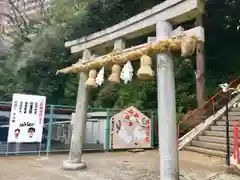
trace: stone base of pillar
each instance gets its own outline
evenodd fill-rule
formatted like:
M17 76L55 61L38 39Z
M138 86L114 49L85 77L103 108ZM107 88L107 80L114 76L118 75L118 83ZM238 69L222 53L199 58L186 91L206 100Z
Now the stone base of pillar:
M62 165L62 169L64 170L71 171L85 169L87 168L86 163L82 162L78 163L67 160L65 161L63 161Z

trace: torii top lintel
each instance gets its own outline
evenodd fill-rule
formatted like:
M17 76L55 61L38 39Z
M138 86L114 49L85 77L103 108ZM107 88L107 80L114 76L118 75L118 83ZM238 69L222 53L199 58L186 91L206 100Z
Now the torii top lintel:
M155 31L155 24L160 20L165 20L170 22L173 24L179 24L186 21L190 20L203 13L204 11L204 0L167 0L162 3L153 7L153 8L147 10L122 22L110 27L100 31L78 39L71 41L65 43L65 47L71 47L71 53L81 52L85 49L90 49L94 47L98 47L103 44L111 46L114 42L114 40L120 38L129 39L133 38Z

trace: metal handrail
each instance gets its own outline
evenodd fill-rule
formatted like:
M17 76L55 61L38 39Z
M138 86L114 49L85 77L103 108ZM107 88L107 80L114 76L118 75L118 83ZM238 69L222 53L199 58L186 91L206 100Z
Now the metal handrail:
M177 133L178 137L179 140L180 136L180 126L181 124L195 115L199 112L203 110L207 111L206 112L210 109L205 110L204 107L210 102L212 103L210 104L216 105L217 101L216 103L215 98L219 96L222 92L223 91L222 89L206 101L201 105L200 106L200 107L195 109L195 110L192 111L179 122L177 126L178 134ZM234 83L240 79L240 76L230 82L229 85L230 88ZM214 112L214 107L213 110ZM195 125L196 127L196 124Z

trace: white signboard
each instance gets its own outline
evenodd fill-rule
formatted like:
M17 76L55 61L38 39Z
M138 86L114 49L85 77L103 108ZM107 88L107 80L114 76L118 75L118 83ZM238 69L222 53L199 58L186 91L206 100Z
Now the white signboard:
M8 142L40 142L42 141L42 137L44 121L45 110L46 98L45 96L30 95L20 94L13 94L11 113L10 120L8 138Z

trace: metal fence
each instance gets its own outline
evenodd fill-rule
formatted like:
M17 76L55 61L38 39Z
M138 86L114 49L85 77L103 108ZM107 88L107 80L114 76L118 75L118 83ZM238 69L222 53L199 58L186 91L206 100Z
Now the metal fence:
M71 106L51 105L47 105L46 108L43 132L42 143L7 143L10 113L11 111L11 103L0 103L0 155L2 156L26 154L43 154L65 152L69 152L70 148L72 126L71 121L72 113L76 112L75 111L75 107ZM83 150L87 151L98 150L103 150L107 151L110 150L109 145L110 123L110 117L122 111L122 109L93 108L89 107L88 112L88 118L86 123L85 138ZM149 117L152 121L152 126L156 128L152 128L152 133L153 135L151 143L153 147L156 143L157 131L157 122L156 115L154 111L148 110L150 111L142 111L142 113Z

